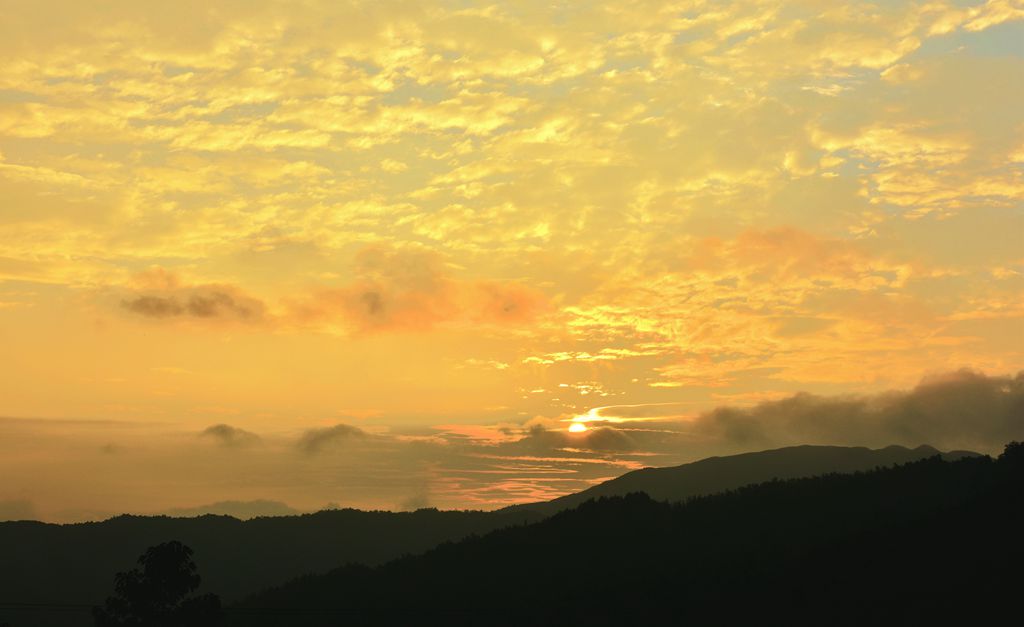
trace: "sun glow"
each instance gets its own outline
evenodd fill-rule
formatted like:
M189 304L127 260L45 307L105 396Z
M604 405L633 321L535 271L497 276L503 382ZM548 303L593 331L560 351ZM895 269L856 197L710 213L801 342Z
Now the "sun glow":
M588 430L588 427L584 423L580 422L573 422L568 429L569 432L578 433L584 432Z

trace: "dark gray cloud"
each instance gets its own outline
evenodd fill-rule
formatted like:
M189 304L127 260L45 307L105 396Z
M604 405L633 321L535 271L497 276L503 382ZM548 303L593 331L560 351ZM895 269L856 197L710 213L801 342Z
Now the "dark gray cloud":
M964 448L996 453L1007 441L1024 438L1024 372L1012 376L991 376L967 370L924 379L918 386L907 392L891 392L874 396L833 398L802 394L778 401L765 402L751 408L718 408L700 417L689 431L690 436L705 442L753 450L766 447L805 443L818 443L875 446L930 444L941 449Z
M208 438L217 442L222 445L230 447L239 447L246 446L258 443L260 440L259 436L254 433L226 424L217 424L209 427L202 431L200 437Z
M154 318L165 318L183 315L184 311L183 307L179 304L175 298L151 296L141 296L134 299L126 299L121 302L122 307L134 313L144 316Z
M305 432L300 438L296 446L303 452L309 454L317 453L329 446L355 440L364 440L368 438L368 434L363 430L353 426L344 424L338 424L331 427L312 429Z
M192 316L202 318L233 316L242 319L248 319L256 317L262 313L262 304L252 299L241 299L225 292L217 291L212 291L207 293L199 293L191 295L185 305L185 310Z
M265 305L260 301L250 297L237 294L235 290L225 287L207 286L195 288L176 290L172 293L159 295L143 295L121 300L121 307L128 311L146 317L160 319L183 317L206 319L231 319L243 321L253 321L263 318Z

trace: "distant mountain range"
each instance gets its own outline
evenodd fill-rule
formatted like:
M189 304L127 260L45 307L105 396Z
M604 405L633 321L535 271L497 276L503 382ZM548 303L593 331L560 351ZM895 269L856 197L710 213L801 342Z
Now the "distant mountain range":
M815 446L805 445L720 457L712 457L674 467L646 468L630 472L582 491L548 501L512 506L503 511L532 511L547 515L575 507L590 499L642 492L659 501L682 501L695 496L711 494L773 479L790 479L836 473L849 473L906 463L938 455L948 461L980 455L969 451L941 452L931 446L922 446L912 449L900 446L872 449L863 447Z
M250 501L223 501L199 506L167 509L159 514L177 518L202 516L207 515L229 516L242 520L247 520L259 517L284 516L293 516L303 513L279 501L261 500L254 500Z
M202 590L218 593L227 603L301 575L323 573L348 562L374 566L406 555L421 553L437 545L507 527L531 523L594 498L646 491L655 500L676 501L765 481L867 470L941 455L936 449L892 447L876 450L861 448L802 446L755 453L711 458L676 467L635 471L584 491L548 502L517 506L494 512L443 512L432 510L402 513L337 510L297 516L263 517L245 521L226 516L207 515L191 518L120 516L103 522L60 525L31 522L0 522L0 550L4 567L0 569L0 607L4 602L96 604L112 592L114 573L131 568L137 556L150 546L173 539L192 547L203 581ZM0 624L8 620L13 627L89 625L72 612L50 613L22 612L11 615L0 608ZM956 452L941 454L944 459L958 459L975 453ZM224 508L236 508L240 504L227 503Z

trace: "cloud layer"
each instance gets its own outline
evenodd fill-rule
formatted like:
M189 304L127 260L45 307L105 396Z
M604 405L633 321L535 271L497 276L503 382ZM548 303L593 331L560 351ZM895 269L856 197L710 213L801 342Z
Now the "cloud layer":
M1024 439L1024 374L998 376L963 371L927 378L911 390L856 397L801 394L744 407L726 406L695 415L680 415L678 406L663 404L646 408L609 406L581 417L564 416L490 425L447 425L372 433L344 422L290 433L253 434L228 424L216 424L197 433L164 433L155 447L151 429L94 423L6 420L0 471L22 479L11 485L32 498L0 492L0 514L7 518L42 517L55 520L94 518L124 511L143 513L161 511L190 515L203 511L256 515L285 511L282 501L300 510L315 510L329 504L367 508L408 509L429 505L445 508L494 508L509 504L553 498L645 466L669 466L709 456L804 444L882 447L894 444L997 453L1007 441ZM567 429L575 421L583 420L589 429L578 433ZM115 439L117 455L105 451ZM77 470L85 465L92 469L87 477ZM219 502L196 508L196 501ZM203 445L203 440L214 440L220 446Z

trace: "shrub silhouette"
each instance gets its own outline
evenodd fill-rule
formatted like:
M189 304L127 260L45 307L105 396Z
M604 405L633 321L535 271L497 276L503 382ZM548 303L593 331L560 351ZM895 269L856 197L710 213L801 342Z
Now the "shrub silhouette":
M192 550L177 540L150 547L138 560L139 568L115 575L115 595L107 599L103 608L94 608L93 613L95 627L206 627L222 624L222 612L219 597L211 594L193 595L201 581L192 558Z

